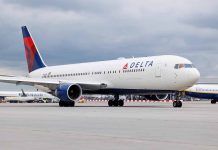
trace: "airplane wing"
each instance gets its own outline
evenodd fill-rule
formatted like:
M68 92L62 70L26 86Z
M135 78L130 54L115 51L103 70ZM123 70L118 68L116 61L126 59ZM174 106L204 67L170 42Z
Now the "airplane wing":
M63 84L61 83L76 84L80 85L83 90L96 90L104 88L106 88L107 85L103 83L86 83L78 82L70 80L63 80L53 79L33 78L21 76L14 76L0 75L0 82L9 83L19 85L23 85L38 86L42 86L48 89L45 90L48 90L52 91L56 89L58 85Z

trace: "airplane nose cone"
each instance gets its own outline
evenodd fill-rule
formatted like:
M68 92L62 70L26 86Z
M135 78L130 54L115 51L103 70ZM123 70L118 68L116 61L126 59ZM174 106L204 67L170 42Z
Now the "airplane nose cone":
M196 68L196 77L198 81L200 78L200 73Z
M195 84L200 78L200 73L196 68L193 74L193 78Z
M200 73L196 68L194 69L190 70L192 71L187 72L187 74L188 84L189 82L191 87L193 84L196 84L200 77Z
M179 87L179 90L184 90L188 88L194 86L192 85L196 84L200 77L200 75L199 71L195 68L189 68L191 69L187 69L181 70L180 75L177 76L177 81L179 82L175 82L179 84L177 85L181 85Z

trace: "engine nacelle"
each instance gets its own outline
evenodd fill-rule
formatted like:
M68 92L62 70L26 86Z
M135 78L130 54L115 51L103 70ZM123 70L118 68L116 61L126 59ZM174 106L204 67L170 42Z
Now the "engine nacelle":
M65 101L78 101L82 94L82 87L81 89L80 85L76 84L60 84L57 88L55 92L55 94L60 100Z
M157 94L155 95L158 100L166 100L168 98L168 94Z
M148 100L164 100L168 98L168 94L157 94L155 95L145 95L145 98Z

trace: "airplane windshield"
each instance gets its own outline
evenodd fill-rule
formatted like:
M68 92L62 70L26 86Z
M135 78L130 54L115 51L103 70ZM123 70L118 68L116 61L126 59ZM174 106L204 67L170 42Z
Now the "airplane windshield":
M191 64L175 64L174 68L176 69L187 68L193 68L195 67Z

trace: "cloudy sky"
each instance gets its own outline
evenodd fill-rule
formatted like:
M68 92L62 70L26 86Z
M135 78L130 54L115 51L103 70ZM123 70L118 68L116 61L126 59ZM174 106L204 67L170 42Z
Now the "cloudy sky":
M27 25L47 65L53 65L113 59L120 57L143 56L169 54L179 55L190 59L200 71L202 77L218 77L218 1L216 0L123 0L112 0L108 1L98 0L54 0L50 1L46 0L0 0L0 74L14 74L23 75L27 74L27 69L20 26ZM22 87L17 87L5 84L0 84L0 90L9 89L19 89Z

